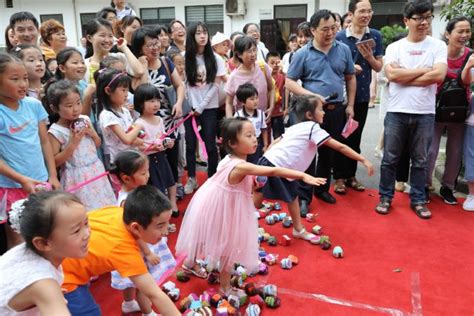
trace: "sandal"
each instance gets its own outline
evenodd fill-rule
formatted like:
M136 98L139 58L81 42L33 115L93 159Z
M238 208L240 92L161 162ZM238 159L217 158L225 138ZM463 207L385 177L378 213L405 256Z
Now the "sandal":
M365 186L358 181L355 177L353 177L351 178L346 180L346 185L355 190L360 192L365 190Z
M376 206L375 210L378 214L385 215L389 214L391 205L391 200L385 199L381 199L377 206Z
M294 228L293 229L293 236L296 238L302 239L308 241L313 244L319 244L320 240L320 237L315 235L315 234L307 232L307 231L304 227L302 230L298 231Z
M346 186L343 179L338 179L335 181L334 188L334 192L338 194L342 195L346 194Z
M206 269L197 264L194 265L194 267L190 268L183 264L182 267L182 268L186 273L191 274L199 278L206 279L207 279L208 275ZM196 271L196 267L200 268Z
M430 219L432 216L431 211L427 208L425 204L411 204L410 206L411 208L419 218L424 219Z

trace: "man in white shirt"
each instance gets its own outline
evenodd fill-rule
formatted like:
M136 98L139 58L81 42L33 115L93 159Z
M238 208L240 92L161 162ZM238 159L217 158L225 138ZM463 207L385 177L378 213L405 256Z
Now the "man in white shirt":
M384 152L381 167L381 176L379 188L380 201L375 210L380 214L385 215L389 213L394 191L396 168L403 150L404 144L408 143L411 162L410 173L410 191L411 207L418 217L425 219L431 218L431 212L426 206L427 197L425 192L428 158L428 151L433 132L435 112L435 97L437 84L442 82L446 74L447 68L447 49L445 43L428 35L433 17L433 6L429 0L416 0L406 4L404 8L404 22L408 29L407 37L389 45L386 50L384 70L389 81L389 96L384 127Z

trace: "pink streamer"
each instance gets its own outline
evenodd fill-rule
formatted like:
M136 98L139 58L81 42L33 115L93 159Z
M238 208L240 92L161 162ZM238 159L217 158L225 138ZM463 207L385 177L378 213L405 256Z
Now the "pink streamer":
M195 117L196 116L193 116L192 121L192 126L196 136L200 144L203 156L203 157L206 161L208 158L208 156L205 144L201 137L201 136L198 129L197 124Z
M187 116L183 118L175 124L175 126L170 129L170 130L163 134L159 137L159 141L161 141L168 136L173 132L188 119L192 116L193 116L193 113L192 112L187 115ZM150 151L151 147L156 144L156 141L150 142L145 141L145 143L146 143L150 144L144 149L143 153Z
M173 268L171 268L163 273L163 274L157 282L158 286L159 286L168 278L173 274L176 269L182 265L186 257L186 255L182 254L180 255L178 255L176 259L176 266Z
M84 186L89 184L109 174L109 172L107 171L105 172L104 172L95 177L89 179L74 186L68 189L68 190L66 191L71 193L76 191Z

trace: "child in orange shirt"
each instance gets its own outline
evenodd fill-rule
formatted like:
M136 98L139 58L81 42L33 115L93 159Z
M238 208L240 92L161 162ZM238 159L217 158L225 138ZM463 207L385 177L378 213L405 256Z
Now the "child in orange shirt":
M281 136L284 132L284 117L285 105L283 101L285 93L285 84L286 76L282 73L281 68L281 60L280 56L278 52L269 52L266 57L266 61L268 65L272 70L272 77L274 81L275 87L275 106L271 115L271 126L273 134L273 139L276 139Z
M147 243L156 244L161 238L167 234L168 223L171 215L171 206L169 201L159 190L152 186L140 186L129 194L125 202L124 209L117 207L108 207L88 213L91 235L88 255L82 259L67 259L63 262L64 280L63 287L66 291L65 297L68 302L68 308L72 315L101 315L100 309L94 300L89 290L89 281L90 277L117 270L122 277L128 277L133 282L137 289L149 299L162 315L181 315L172 301L164 294L148 271L138 244L136 240L141 239Z

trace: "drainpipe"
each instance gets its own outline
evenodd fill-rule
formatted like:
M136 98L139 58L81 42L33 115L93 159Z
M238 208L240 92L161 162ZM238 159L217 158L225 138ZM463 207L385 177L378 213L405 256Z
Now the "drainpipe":
M73 8L74 22L76 37L77 43L76 41L76 46L80 47L81 39L82 36L79 35L79 31L77 25L77 14L76 1L74 0L72 0Z

